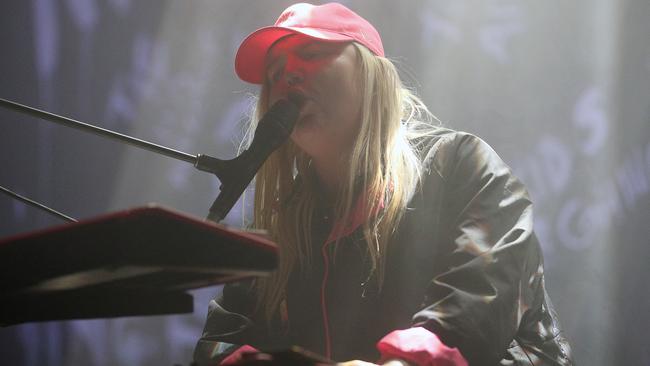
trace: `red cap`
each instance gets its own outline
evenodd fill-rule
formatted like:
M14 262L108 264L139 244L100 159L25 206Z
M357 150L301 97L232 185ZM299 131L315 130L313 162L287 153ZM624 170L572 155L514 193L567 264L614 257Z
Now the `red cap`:
M384 57L384 52L381 39L376 29L367 21L357 14L341 4L335 3L330 3L318 6L304 3L298 3L287 8L280 16L273 26L261 28L249 35L241 44L235 57L235 70L240 79L255 84L262 84L264 79L264 65L266 54L273 43L285 36L292 34L301 34L322 41L344 42L355 41L365 46L376 55Z

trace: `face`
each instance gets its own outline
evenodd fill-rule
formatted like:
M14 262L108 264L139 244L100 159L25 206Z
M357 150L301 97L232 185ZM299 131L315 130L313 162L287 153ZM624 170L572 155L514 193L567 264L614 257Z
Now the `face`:
M357 51L351 43L320 42L306 37L292 35L277 41L268 52L266 63L266 84L269 89L269 107L281 99L299 100L300 113L291 137L295 144L314 160L329 160L343 157L350 149L358 131L361 99L361 94L357 84Z

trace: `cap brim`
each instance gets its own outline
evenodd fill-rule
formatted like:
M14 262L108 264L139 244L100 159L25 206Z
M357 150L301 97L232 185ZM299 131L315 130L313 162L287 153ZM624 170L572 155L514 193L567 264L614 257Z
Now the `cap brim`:
M248 36L240 45L235 58L235 70L238 77L244 81L256 84L262 84L264 81L264 67L266 55L270 47L279 39L292 34L301 34L318 40L325 41L340 42L353 40L353 38L343 34L309 28L285 27L272 26L259 29Z

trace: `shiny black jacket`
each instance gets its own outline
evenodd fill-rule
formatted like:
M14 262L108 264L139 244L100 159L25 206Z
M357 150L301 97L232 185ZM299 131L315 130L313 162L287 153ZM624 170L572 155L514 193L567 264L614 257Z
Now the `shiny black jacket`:
M331 357L339 361L351 359L377 360L376 342L391 331L417 325L432 331L447 345L457 347L471 365L571 365L570 347L562 334L544 285L543 264L539 244L533 232L533 211L526 190L497 155L485 142L470 134L441 129L439 133L422 143L427 147L422 156L427 169L420 189L413 198L388 249L384 287L379 291L370 273L361 233L357 231L336 243L336 250L314 250L313 268L310 273L297 274L290 279L287 302L288 326L283 328L278 321L269 326L255 319L253 308L254 295L246 283L227 285L219 298L211 303L204 333L195 350L195 359L200 362L215 360L225 344L250 344L260 349L280 348L295 344L325 355L324 312L327 316L331 345ZM330 227L326 218L316 217L323 225L314 225L314 242L324 242ZM321 300L321 286L325 287L324 296ZM324 281L325 265L329 273Z

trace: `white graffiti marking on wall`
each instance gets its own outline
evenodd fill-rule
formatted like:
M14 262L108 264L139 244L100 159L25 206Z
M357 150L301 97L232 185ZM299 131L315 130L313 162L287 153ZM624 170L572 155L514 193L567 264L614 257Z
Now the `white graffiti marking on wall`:
M551 255L558 246L571 250L581 250L608 243L609 233L626 214L635 210L639 203L650 197L650 141L642 146L613 146L610 137L610 130L605 95L599 87L589 87L578 98L573 111L572 122L577 138L551 135L543 136L529 154L513 164L513 170L527 185L536 204L537 224L536 228L546 252ZM620 157L612 152L624 152Z

